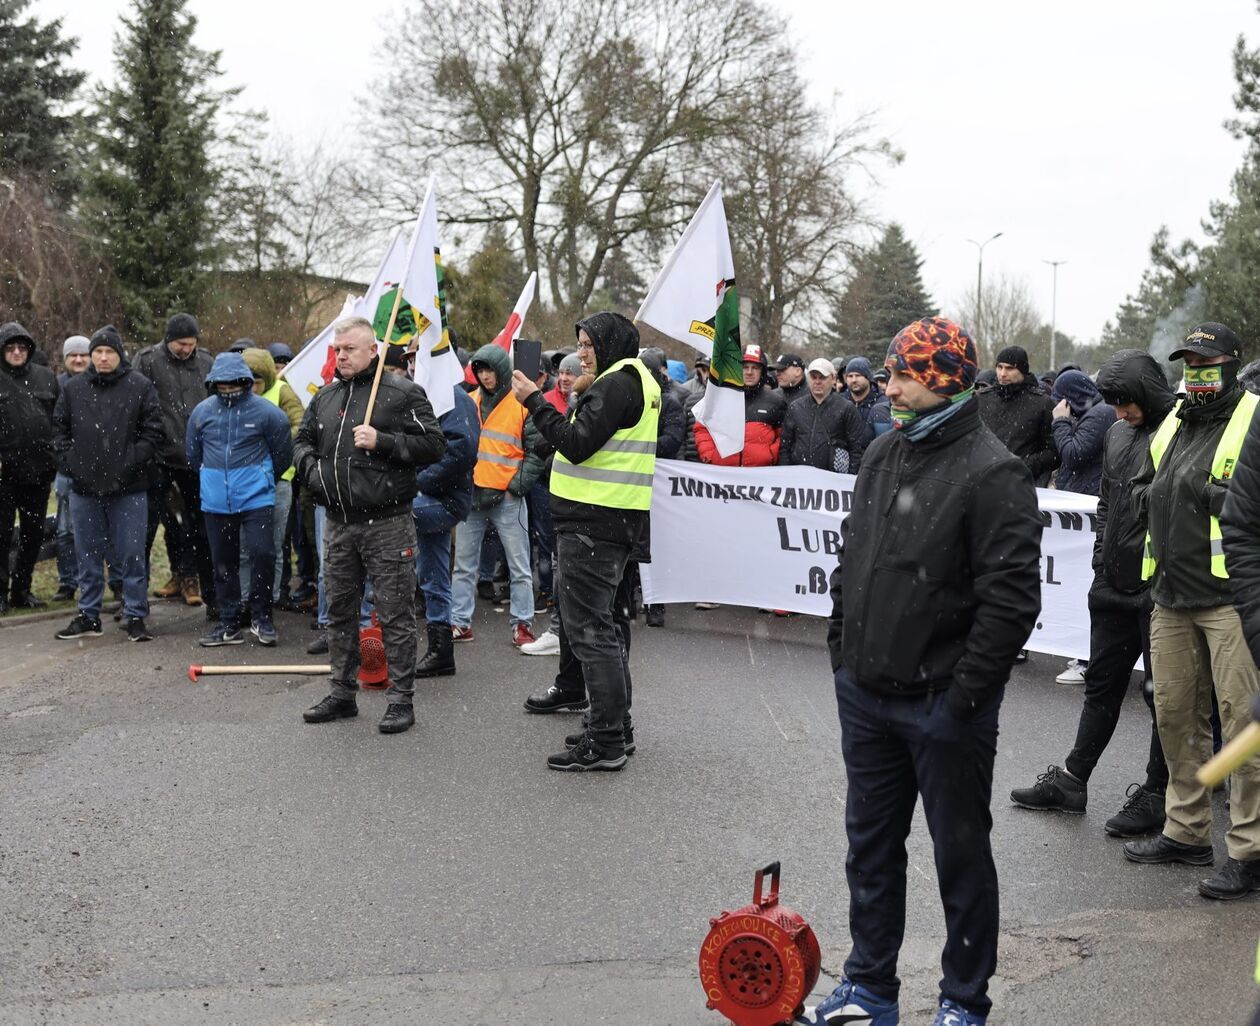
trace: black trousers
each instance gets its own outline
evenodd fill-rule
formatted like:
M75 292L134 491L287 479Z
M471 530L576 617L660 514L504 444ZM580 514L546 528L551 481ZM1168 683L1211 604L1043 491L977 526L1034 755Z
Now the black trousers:
M30 479L20 473L21 469L15 461L9 460L0 464L0 536L4 541L3 559L0 559L0 596L23 595L30 591L34 571L44 536L44 524L52 482L52 477ZM17 551L13 559L10 575L10 547L16 517L21 520Z
M1094 602L1091 597L1090 619L1091 627L1090 661L1084 672L1085 690L1075 743L1065 762L1066 770L1086 783L1114 734L1136 661L1140 653L1150 674L1150 608L1132 609L1110 608ZM1156 727L1152 688L1143 685L1142 693L1151 714L1151 733L1145 787L1163 793L1168 783L1168 769Z
M164 527L171 574L177 578L197 576L203 600L209 605L215 606L214 567L201 506L199 474L187 468L160 467L158 484L149 491L146 556L151 550L159 523Z
M846 872L850 896L851 952L844 966L845 976L887 1001L897 999L900 982L896 970L905 927L907 853L905 843L920 794L931 838L947 933L942 959L941 994L972 1012L987 1016L991 1004L986 987L996 967L999 924L998 881L990 844L992 821L990 807L1001 689L965 723L947 708L944 692L920 696L888 696L861 688L841 669L834 676L848 786L845 810L848 845Z

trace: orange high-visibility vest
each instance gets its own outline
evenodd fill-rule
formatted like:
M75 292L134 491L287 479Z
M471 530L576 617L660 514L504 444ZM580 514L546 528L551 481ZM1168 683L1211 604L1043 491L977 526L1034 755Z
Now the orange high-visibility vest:
M472 393L481 425L478 455L473 477L476 486L504 492L524 461L523 432L527 411L510 392L501 398L487 418L483 418L481 403L483 392L480 388Z

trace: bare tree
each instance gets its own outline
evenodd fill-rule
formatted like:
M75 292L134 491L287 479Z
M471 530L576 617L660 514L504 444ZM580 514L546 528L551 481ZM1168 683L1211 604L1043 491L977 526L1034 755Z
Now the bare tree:
M845 269L859 248L859 235L876 225L856 193L854 179L869 177L872 162L901 159L888 143L872 136L871 115L862 115L835 128L825 112L809 101L804 84L792 69L791 54L784 52L768 64L766 76L758 78L752 98L758 116L742 120L731 146L724 146L712 172L723 181L741 296L749 299L752 322L745 335L776 351L782 346L785 327L806 339L819 331L827 309L843 291Z
M6 241L0 249L0 306L6 310L6 319L19 319L38 342L53 349L70 334L87 333L121 315L120 307L108 291L110 278L92 240L75 219L54 206L49 188L37 179L24 176L0 177L0 237Z
M644 235L662 238L690 215L687 202L709 147L727 146L749 104L756 77L783 34L783 21L756 0L592 0L578 5L564 0L468 0L453 19L449 5L434 0L411 0L400 29L387 40L392 69L377 89L370 130L375 150L373 168L383 179L359 183L376 208L399 223L418 207L416 154L431 156L433 169L450 170L441 181L445 217L460 225L502 225L520 246L525 264L542 272L554 306L573 312L583 307L595 291L608 253Z
M1042 321L1026 278L995 274L988 277L984 284L981 301L977 309L976 291L972 289L960 296L954 305L959 323L973 334L979 348L982 365L989 365L998 351L1009 345L1018 345L1035 336Z

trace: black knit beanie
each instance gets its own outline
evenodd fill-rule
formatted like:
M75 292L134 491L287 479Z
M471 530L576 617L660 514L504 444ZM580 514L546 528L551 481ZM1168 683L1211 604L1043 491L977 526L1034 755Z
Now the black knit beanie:
M185 338L199 338L199 324L193 315L186 313L177 313L168 320L165 330L163 342L167 342Z
M1003 363L1014 366L1026 377L1030 372L1027 352L1023 347L1013 345L1004 348L997 355L995 363Z
M91 337L89 353L96 348L104 346L114 349L121 359L125 359L126 355L119 332L113 325L106 325L96 331Z

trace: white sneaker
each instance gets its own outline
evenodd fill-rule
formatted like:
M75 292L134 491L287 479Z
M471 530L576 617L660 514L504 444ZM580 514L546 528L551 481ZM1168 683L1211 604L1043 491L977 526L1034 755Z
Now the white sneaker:
M520 646L520 651L524 654L534 656L558 655L560 651L560 644L558 635L549 629L538 636L535 641Z
M1070 661L1062 672L1056 678L1056 683L1066 685L1081 685L1085 683L1083 672L1088 663L1075 659Z

